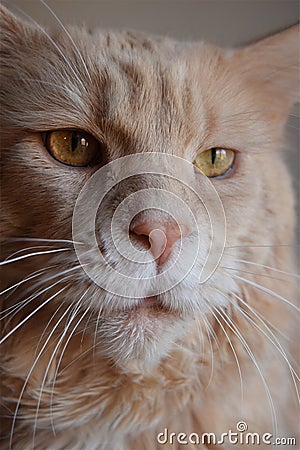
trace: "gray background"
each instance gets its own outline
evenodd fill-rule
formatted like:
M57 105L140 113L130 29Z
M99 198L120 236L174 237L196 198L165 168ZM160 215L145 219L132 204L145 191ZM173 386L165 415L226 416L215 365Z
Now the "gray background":
M247 43L287 27L299 21L299 0L47 0L47 3L64 24L74 24L85 25L90 28L98 27L115 28L127 28L147 31L181 39L196 40L206 40L224 46L235 46ZM299 123L297 115L299 115L299 103L292 112L287 125L287 149L288 163L293 174L295 188L299 202ZM56 20L46 7L38 0L11 0L2 2L18 14L28 15L40 23L51 26L58 26Z
M130 28L168 35L182 39L205 39L223 45L228 46L241 44L277 31L297 22L299 18L299 2L295 0L46 0L48 4L65 24L84 24L90 27ZM45 6L38 0L12 0L4 2L12 8L18 7L41 23L46 24L53 24L55 21Z

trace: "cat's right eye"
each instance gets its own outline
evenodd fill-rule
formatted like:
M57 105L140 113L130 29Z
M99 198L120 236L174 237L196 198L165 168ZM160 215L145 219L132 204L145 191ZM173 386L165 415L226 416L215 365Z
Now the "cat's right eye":
M99 142L90 134L80 130L57 130L46 133L45 137L45 146L53 158L62 163L71 166L78 167L82 167L94 164L98 160L101 158L100 152L101 151Z

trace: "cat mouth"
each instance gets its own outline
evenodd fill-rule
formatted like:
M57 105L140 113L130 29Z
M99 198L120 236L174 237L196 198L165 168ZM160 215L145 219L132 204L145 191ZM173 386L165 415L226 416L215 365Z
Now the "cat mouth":
M99 349L100 353L112 358L116 364L127 365L133 360L152 365L166 355L171 349L178 336L182 336L182 322L179 313L171 309L168 305L164 305L162 300L157 296L150 296L138 299L136 304L126 308L119 312L102 317L99 326Z
M144 335L151 339L161 335L161 334L166 326L167 328L176 322L179 317L179 312L172 310L169 306L164 304L158 296L151 296L143 298L133 307L127 309L122 316L122 319L129 329L134 330L140 330Z
M160 301L158 296L151 296L147 297L144 297L141 302L142 305L147 308L161 308L163 307L161 301Z
M165 305L159 296L148 296L141 299L139 303L132 309L132 312L144 314L148 314L156 317L163 316L177 316L178 312L174 311L174 309L171 310L170 306Z

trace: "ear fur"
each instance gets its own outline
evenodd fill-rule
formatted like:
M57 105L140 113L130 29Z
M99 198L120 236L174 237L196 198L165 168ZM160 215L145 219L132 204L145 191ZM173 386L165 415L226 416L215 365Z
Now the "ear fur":
M268 109L278 116L287 115L292 105L299 100L299 23L285 30L270 37L261 40L251 45L232 52L229 57L233 66L256 90L260 90L266 98L268 102Z

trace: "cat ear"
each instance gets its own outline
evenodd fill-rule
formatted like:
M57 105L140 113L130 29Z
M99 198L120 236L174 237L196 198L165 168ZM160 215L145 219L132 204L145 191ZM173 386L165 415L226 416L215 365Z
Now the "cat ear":
M251 45L235 51L229 56L232 60L234 69L238 71L255 90L267 105L269 110L279 118L287 115L292 105L299 100L299 26L298 24L272 36L259 41Z

